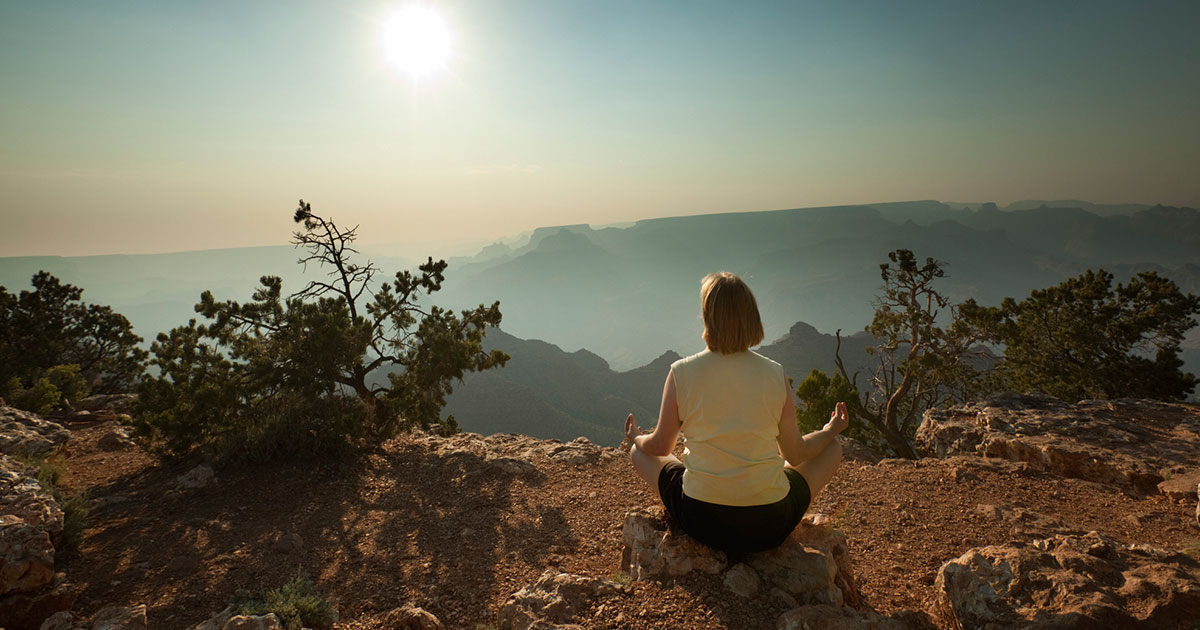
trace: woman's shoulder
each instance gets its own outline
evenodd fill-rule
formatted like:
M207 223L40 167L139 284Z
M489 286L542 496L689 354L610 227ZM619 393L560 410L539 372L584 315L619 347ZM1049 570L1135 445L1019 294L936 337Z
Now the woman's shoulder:
M703 360L708 355L713 354L707 348L690 356L679 359L671 364L671 370L678 372Z
M755 351L752 350L747 353L752 356L757 361L777 368L782 369L782 365L778 362Z
M753 361L762 367L760 369L784 376L785 371L782 365L776 361L753 351L749 351L748 354L751 355Z

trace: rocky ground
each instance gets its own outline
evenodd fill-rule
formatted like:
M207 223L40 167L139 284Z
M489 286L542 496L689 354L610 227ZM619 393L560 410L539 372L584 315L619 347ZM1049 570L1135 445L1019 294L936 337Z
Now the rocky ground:
M630 580L627 513L656 505L655 493L635 478L623 453L584 443L561 444L514 436L401 436L349 464L301 463L220 469L212 477L188 464L163 465L126 441L110 418L66 422L69 433L58 447L65 457L67 489L87 492L91 509L78 553L56 557L55 569L76 595L71 611L84 620L107 606L144 606L149 628L191 628L227 606L235 590L275 588L299 573L307 575L338 609L343 629L426 628L403 607L421 607L448 628L517 628L539 616L592 628L758 628L996 626L1088 627L1094 621L1192 630L1200 623L1200 562L1179 551L1200 545L1196 495L1149 491L1146 477L1128 477L1137 483L1098 483L1040 465L1030 449L1007 447L1011 459L986 458L960 438L942 459L849 461L809 511L827 515L830 527L844 533L855 589L839 581L838 602L782 594L771 583L769 561L727 559L714 575L701 570ZM1189 474L1186 447L1182 451L1163 481ZM1200 411L1173 406L1185 429ZM1004 409L991 408L992 424L998 426ZM1137 472L1164 471L1158 462Z

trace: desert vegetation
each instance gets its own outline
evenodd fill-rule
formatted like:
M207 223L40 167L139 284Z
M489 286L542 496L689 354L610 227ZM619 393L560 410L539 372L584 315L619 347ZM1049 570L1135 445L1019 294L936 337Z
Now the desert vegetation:
M400 271L388 282L377 282L378 267L354 260L356 228L343 229L301 201L292 218L300 227L292 241L304 254L298 263L327 273L285 298L280 277L264 276L250 302L219 301L207 290L195 308L207 323L192 321L159 335L151 348L153 372L141 378L134 425L162 453L179 456L198 450L212 456L255 460L345 452L363 440L379 441L410 425L455 432L454 418L440 419L440 412L453 383L465 373L503 365L508 358L501 350L483 351L481 344L487 328L501 323L499 302L455 313L426 303L427 296L441 289L447 262L430 259L415 272ZM372 373L386 373L389 386L370 385Z
M962 403L1005 391L1038 391L1066 400L1136 398L1181 402L1194 390L1197 378L1181 369L1180 344L1200 313L1200 297L1181 291L1175 283L1152 272L1141 272L1128 282L1113 287L1113 275L1103 270L1090 271L1052 287L1035 290L1021 301L1006 297L998 307L981 306L973 298L955 305L934 287L934 281L945 276L944 263L927 257L921 264L910 250L900 249L888 254L890 262L880 265L882 284L872 321L865 329L876 342L866 350L878 361L860 385L860 372L848 373L839 348L833 376L816 369L797 387L799 423L807 431L823 425L822 413L838 400L850 400L858 422L848 434L902 457L916 458L911 439L925 410L951 403Z
M108 306L85 303L82 299L83 289L61 281L45 271L40 271L31 278L32 289L13 294L0 285L0 394L19 407L44 413L66 401L74 401L90 393L109 393L129 391L142 373L147 352L139 347L143 339L135 334L129 320Z

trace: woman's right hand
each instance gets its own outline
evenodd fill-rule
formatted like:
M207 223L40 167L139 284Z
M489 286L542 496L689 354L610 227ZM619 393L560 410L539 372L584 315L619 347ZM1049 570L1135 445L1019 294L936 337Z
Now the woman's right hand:
M832 431L836 434L843 432L849 425L849 416L845 402L837 402L835 409L831 414L831 418L824 428Z
M624 428L625 437L631 444L636 437L642 434L642 429L638 425L633 414L631 412L627 417Z

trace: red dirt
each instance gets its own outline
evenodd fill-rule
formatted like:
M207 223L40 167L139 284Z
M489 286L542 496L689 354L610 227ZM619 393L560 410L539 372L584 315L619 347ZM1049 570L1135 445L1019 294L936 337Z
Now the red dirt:
M80 551L65 568L69 580L82 589L74 611L86 616L109 604L148 604L150 628L186 628L221 610L239 587L260 590L279 586L301 571L340 609L339 629L383 629L382 614L405 603L425 607L450 628L490 627L503 600L550 568L590 576L612 577L620 572L622 516L627 509L654 504L657 496L635 477L625 458L580 466L538 457L536 477L514 477L469 458L441 459L420 443L402 436L350 464L274 465L218 470L218 485L200 490L174 491L174 480L187 466L163 466L137 449L106 454L95 447L102 426L76 427L66 450L69 486L103 502L118 500L93 509ZM856 574L866 602L881 613L924 610L939 565L973 547L1012 540L1008 526L976 514L979 503L1022 507L1124 540L1175 549L1197 538L1190 506L1172 504L1162 497L1132 497L1099 485L971 462L926 460L866 466L847 462L810 511L828 513L849 538ZM783 608L731 595L715 577L699 576L664 582L634 582L628 594L597 601L583 617L591 628L771 628ZM300 551L272 551L274 541L291 532L304 538Z

